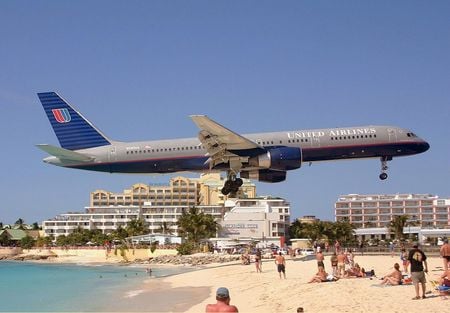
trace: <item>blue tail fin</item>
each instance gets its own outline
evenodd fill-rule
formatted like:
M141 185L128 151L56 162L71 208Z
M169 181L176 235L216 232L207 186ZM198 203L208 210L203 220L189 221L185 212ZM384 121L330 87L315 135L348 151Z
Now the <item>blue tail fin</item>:
M77 150L107 145L111 144L109 140L87 120L78 112L73 109L70 105L55 92L48 92L44 93L38 93L38 96L62 148L70 150Z

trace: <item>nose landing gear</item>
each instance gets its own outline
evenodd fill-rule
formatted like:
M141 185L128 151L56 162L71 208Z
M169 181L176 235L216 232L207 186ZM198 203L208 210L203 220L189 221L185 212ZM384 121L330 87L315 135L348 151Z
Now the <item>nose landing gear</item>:
M388 169L387 162L392 160L392 157L382 157L380 158L381 162L381 174L379 176L380 180L386 180L388 178L388 174L386 172Z

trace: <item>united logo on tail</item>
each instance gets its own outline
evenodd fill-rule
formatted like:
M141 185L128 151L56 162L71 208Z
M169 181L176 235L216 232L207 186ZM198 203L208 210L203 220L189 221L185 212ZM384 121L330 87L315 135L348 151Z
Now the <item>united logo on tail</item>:
M64 109L52 109L52 111L53 115L58 123L67 123L71 121L71 117L69 112L67 109L63 108Z

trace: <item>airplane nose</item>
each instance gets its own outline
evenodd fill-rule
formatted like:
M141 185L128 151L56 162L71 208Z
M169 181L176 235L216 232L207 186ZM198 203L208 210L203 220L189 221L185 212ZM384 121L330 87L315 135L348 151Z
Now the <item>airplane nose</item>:
M425 141L421 141L423 142L418 143L418 149L420 153L427 151L430 147L429 143Z

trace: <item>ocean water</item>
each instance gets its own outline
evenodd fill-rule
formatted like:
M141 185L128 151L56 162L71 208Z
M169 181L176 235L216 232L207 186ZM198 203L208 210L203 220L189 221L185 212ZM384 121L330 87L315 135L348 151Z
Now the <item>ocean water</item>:
M108 304L116 300L120 294L125 294L135 286L139 285L149 278L144 267L102 265L98 266L47 264L23 262L2 262L0 264L0 312L101 312ZM158 277L176 274L187 271L187 269L173 267L169 268L152 267L152 277Z

